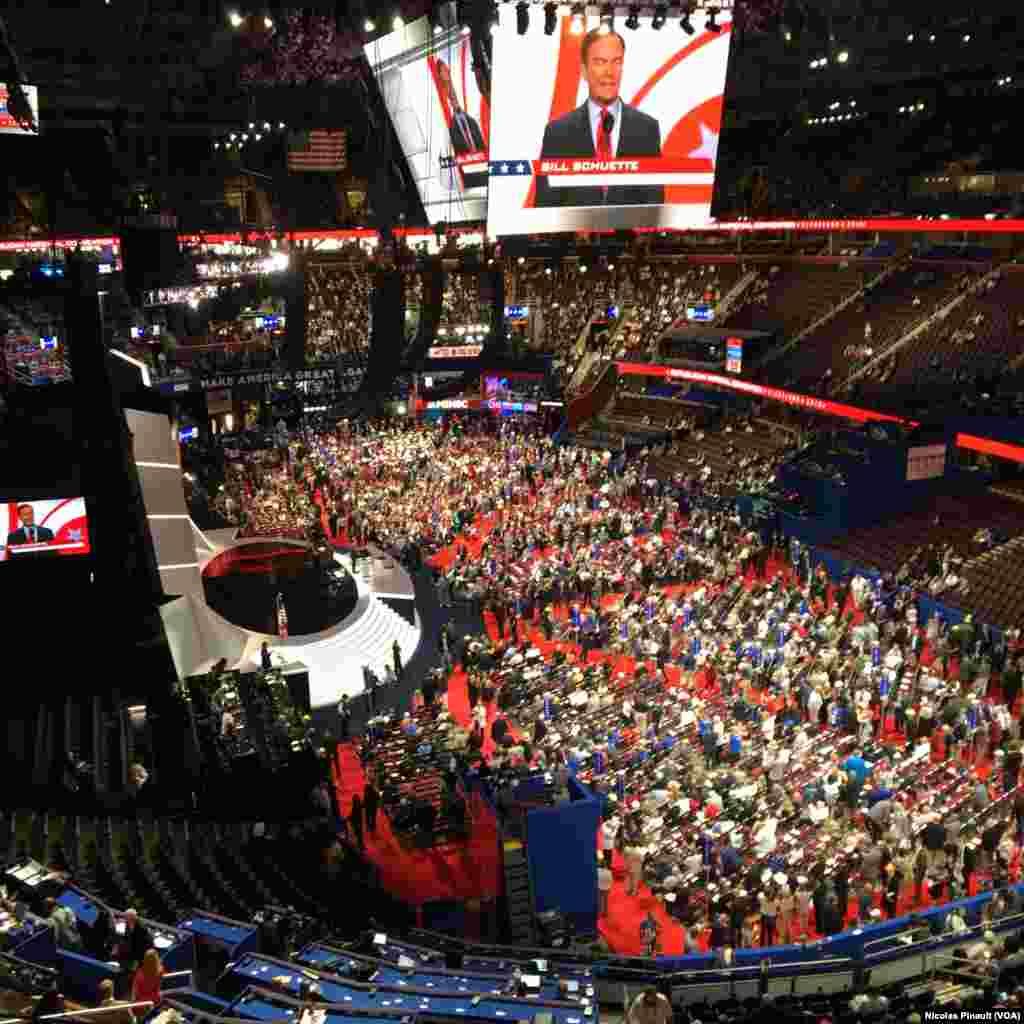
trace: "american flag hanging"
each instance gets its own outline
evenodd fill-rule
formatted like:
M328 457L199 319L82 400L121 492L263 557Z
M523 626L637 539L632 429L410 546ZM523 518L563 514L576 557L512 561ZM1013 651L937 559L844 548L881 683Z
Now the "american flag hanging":
M346 164L346 136L344 131L312 130L308 131L293 133L289 140L288 169L294 172L335 172L343 170Z

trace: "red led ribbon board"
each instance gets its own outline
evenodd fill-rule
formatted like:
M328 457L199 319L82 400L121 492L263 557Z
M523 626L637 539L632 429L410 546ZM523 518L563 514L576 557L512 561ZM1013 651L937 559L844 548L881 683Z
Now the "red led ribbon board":
M724 388L826 414L862 422L874 421L902 423L914 426L916 424L896 416L848 405L809 395L804 395L733 378L720 374L678 368L626 362L616 362L619 374L654 376Z

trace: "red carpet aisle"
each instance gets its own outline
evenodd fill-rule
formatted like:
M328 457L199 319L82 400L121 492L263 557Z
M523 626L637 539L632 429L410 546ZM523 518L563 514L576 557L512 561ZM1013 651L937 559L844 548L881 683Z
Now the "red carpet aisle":
M483 897L494 898L498 893L500 873L495 822L492 814L475 814L469 841L423 850L408 848L401 843L392 831L387 817L382 811L378 813L376 834L365 833L367 857L379 868L384 889L413 906L441 899L465 900ZM348 816L355 793L364 791L365 777L353 744L343 744L334 771L339 807L343 815Z
M640 937L640 924L650 911L660 928L659 949L665 955L681 955L684 951L684 932L682 926L665 912L663 902L642 885L635 896L629 896L625 879L625 868L620 855L616 852L613 862L614 884L610 895L608 916L599 920L599 930L611 949L619 955L642 955L643 947ZM915 901L909 888L899 903L897 915L903 915L915 910L925 910L945 902L948 896L934 901L926 894L921 901ZM805 940L811 941L823 937L814 930L813 911L801 929ZM846 921L848 927L856 920L857 908L856 901L851 896ZM710 932L701 933L698 940L702 951L708 952ZM972 877L970 895L975 895L978 890L977 879ZM880 896L875 896L875 906L881 909ZM791 940L798 941L795 928Z

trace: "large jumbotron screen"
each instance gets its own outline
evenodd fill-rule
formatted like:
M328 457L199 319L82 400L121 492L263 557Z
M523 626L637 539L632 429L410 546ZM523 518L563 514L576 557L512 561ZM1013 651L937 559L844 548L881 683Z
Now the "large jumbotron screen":
M518 35L514 7L502 4L500 23L494 33L488 228L489 235L645 227L688 228L709 221L732 25L727 13L718 14L719 33L707 31L702 13L693 15L695 34L688 37L673 18L661 31L653 29L651 16L640 17L638 30L630 31L620 15L612 32L591 14L583 25L564 15L550 37L536 30Z
M469 35L457 29L433 36L428 19L422 18L365 46L366 56L377 77L379 86L430 223L482 220L486 217L488 153L490 122L489 101L474 70Z

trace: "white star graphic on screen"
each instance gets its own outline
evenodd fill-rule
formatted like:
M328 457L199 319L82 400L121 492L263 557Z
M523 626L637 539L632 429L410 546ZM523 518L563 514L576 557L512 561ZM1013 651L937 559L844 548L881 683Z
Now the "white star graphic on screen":
M503 173L507 173L508 171L508 165L503 163L500 169L502 174Z
M527 169L527 165L524 163L520 163L518 168L520 173L525 173Z
M71 529L68 531L69 539L73 542L82 541L82 529Z
M699 147L687 154L689 158L708 159L713 165L716 163L719 135L708 128L702 121L699 125L701 137L701 143Z

